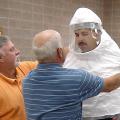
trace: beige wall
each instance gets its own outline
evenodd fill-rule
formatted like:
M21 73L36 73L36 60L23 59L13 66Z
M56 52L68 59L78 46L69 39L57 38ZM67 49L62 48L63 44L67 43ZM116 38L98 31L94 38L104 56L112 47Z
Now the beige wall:
M119 44L119 37L120 39L119 32L120 32L119 27L120 26L119 21L120 21L119 17L119 13L120 9L119 7L120 3L119 0L0 0L0 24L4 29L4 34L6 34L10 36L17 47L21 50L22 54L21 55L21 59L33 59L34 57L31 48L31 43L33 36L38 32L47 29L54 29L59 31L62 34L64 41L65 46L68 42L69 38L69 28L68 26L71 18L76 9L83 6L90 8L98 14L104 22L105 27L109 32L116 40Z
M103 23L104 21L104 26L107 31L118 44L120 47L120 0L104 0L104 9L103 11L104 15L104 19Z

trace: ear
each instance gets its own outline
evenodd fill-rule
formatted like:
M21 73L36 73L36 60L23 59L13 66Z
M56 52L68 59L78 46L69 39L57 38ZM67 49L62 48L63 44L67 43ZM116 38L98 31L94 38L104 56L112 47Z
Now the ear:
M69 48L68 47L64 47L63 50L64 57L66 57L69 52Z
M100 37L101 36L101 32L99 31L95 32L94 30L93 35L96 37Z
M57 48L57 62L61 63L64 62L64 58L63 49L61 48Z

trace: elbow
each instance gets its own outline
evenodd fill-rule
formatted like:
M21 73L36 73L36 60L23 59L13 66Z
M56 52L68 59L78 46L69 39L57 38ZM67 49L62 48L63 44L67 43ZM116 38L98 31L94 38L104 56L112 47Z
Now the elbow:
M114 90L116 88L107 87L109 88L105 88L104 87L103 92L108 92L108 93Z
M108 89L103 92L108 92L108 93L114 90L112 89Z

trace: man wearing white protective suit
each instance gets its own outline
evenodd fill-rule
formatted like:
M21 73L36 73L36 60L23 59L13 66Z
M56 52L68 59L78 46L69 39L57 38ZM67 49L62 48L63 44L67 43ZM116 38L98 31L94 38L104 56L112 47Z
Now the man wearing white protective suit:
M120 49L114 41L102 27L102 23L100 19L94 12L87 8L79 8L75 13L72 18L70 22L70 26L74 35L75 41L74 38L71 42L69 49L70 49L63 67L69 68L73 68L75 69L82 68L98 75L104 77L111 76L109 75L114 74L120 72ZM117 89L108 94L104 93L102 93L99 95L93 98L87 99L87 100L83 102L83 118L86 120L120 120L120 92L120 88Z

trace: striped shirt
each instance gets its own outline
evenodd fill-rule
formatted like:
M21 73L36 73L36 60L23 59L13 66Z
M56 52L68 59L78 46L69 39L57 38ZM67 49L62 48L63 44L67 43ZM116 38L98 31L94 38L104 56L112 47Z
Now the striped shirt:
M82 101L88 98L96 95L102 90L103 86L103 79L97 76L91 74L83 70L76 70L63 68L58 64L39 64L35 70L34 70L24 79L23 84L23 92L25 101L26 109L28 120L82 120Z

